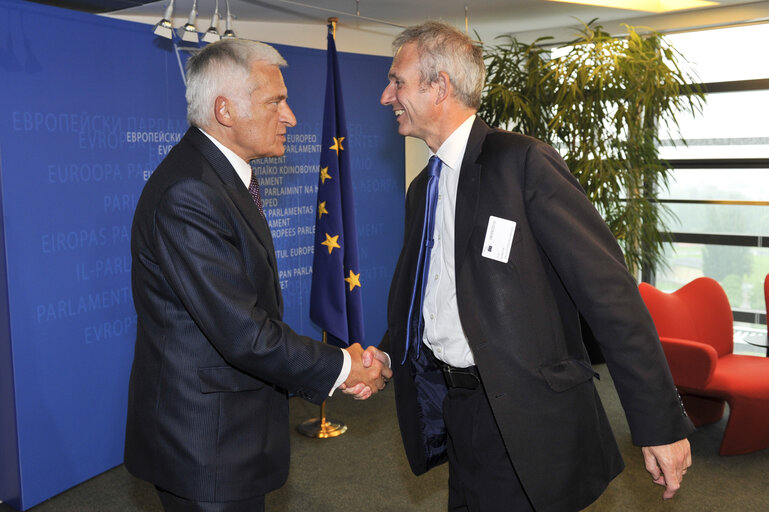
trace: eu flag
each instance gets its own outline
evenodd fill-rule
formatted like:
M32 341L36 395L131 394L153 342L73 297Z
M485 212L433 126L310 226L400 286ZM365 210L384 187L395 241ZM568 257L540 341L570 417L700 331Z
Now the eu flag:
M329 342L344 345L363 341L364 333L360 275L350 162L337 54L331 24L329 24L327 60L327 74L317 203L310 311L310 318L327 333Z

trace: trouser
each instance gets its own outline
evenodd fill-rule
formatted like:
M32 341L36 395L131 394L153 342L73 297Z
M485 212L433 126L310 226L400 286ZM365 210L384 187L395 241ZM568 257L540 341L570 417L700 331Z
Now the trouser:
M453 512L533 512L532 507L520 483L505 447L480 379L476 388L450 386L442 409L448 433L449 486L448 511ZM453 380L460 385L470 386L473 379L458 379Z

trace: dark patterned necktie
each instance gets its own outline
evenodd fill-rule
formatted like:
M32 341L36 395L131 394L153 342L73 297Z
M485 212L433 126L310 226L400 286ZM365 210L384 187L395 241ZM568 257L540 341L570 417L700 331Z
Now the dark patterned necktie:
M259 183L253 170L249 187L249 192L252 198L259 210L262 216L264 217L264 212L262 200L260 193Z
M411 345L414 345L416 358L418 359L424 326L422 311L425 290L428 277L431 250L434 244L434 232L436 207L438 196L438 185L442 162L437 156L432 156L429 161L427 170L428 174L425 203L425 213L414 285L409 309L404 358L401 364L405 363Z

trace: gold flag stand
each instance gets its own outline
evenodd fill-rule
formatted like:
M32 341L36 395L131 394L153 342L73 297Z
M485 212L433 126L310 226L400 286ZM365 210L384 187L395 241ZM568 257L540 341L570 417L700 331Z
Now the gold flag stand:
M326 416L326 400L320 405L320 417L308 420L300 424L297 429L300 433L308 437L323 439L335 437L342 435L347 431L347 427L344 423L334 420L328 420ZM336 26L339 18L332 17L327 20L332 26L333 31L332 36L335 40ZM323 343L327 343L327 333L323 329Z
M347 431L347 427L344 423L334 420L328 420L326 417L326 402L324 401L320 407L320 417L308 420L300 424L297 429L300 433L308 437L322 439L336 437L342 435ZM326 332L324 329L323 334L323 343L326 343Z

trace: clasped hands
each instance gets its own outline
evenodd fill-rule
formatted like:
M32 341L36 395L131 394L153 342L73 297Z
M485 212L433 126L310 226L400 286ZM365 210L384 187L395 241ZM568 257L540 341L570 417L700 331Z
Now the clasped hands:
M383 389L392 376L392 371L389 366L390 361L386 353L372 346L364 350L358 342L344 349L348 352L351 358L351 369L347 380L338 388L346 394L354 395L356 400L364 400Z

